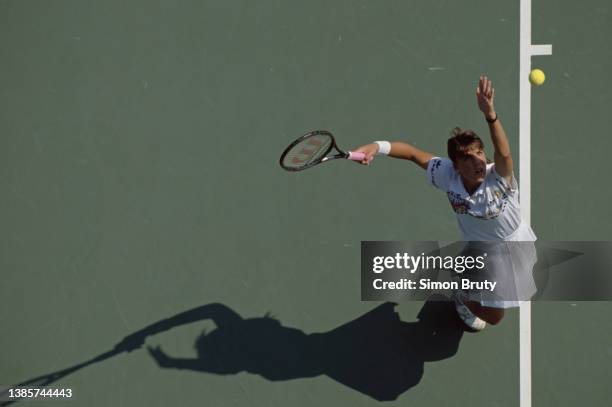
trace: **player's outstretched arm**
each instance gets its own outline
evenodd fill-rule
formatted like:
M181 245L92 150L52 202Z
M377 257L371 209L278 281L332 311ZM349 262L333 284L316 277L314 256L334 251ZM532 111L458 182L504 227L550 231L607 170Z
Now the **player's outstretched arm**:
M491 81L485 76L480 76L479 83L476 93L479 108L483 113L488 123L490 134L494 148L494 159L496 172L510 182L513 171L513 162L507 137L500 121L494 108L494 98L495 92Z
M115 346L115 350L130 352L141 347L144 343L147 337L153 335L164 332L176 327L198 321L209 319L213 321L217 327L221 328L241 323L244 320L237 313L230 308L220 303L211 303L188 310L175 315L169 318L159 321L129 335Z
M387 155L391 157L408 160L413 162L423 169L427 169L427 164L433 156L432 154L421 150L407 143L396 141L394 142L390 142L390 149ZM354 150L357 152L363 152L365 155L364 159L359 163L367 165L373 160L375 155L379 152L379 145L375 143L364 145Z

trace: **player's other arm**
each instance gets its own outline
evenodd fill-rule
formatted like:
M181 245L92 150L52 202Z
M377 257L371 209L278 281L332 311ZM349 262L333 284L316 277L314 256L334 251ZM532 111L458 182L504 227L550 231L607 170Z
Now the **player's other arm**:
M428 162L433 158L433 154L419 149L414 146L404 142L395 141L390 143L390 149L388 156L395 158L408 160L413 162L426 171ZM379 151L379 145L375 143L371 143L358 148L354 151L365 153L365 157L361 162L361 164L368 165Z
M483 113L488 123L491 138L494 149L494 159L496 172L510 182L513 172L513 161L508 140L506 134L494 108L493 102L495 93L490 80L485 76L481 76L476 93L479 108Z

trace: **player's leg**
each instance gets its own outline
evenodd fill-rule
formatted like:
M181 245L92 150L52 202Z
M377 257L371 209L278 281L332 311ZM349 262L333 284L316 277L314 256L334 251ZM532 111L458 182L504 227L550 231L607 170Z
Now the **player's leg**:
M473 301L466 301L464 303L469 310L476 316L490 324L495 325L499 323L503 319L505 312L503 308L499 308L484 306L477 302Z

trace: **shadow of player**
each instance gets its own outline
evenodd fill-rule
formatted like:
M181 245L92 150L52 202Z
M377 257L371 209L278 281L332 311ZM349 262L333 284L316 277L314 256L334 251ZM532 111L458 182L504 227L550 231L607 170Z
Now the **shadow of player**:
M245 371L275 381L312 377L325 375L344 385L380 401L394 400L419 382L423 375L424 363L449 358L455 354L464 331L462 324L457 317L452 303L438 297L427 301L418 315L418 321L407 323L400 320L393 303L384 303L360 317L328 332L307 334L298 329L282 326L279 321L269 316L245 319L223 304L210 304L199 307L154 324L142 331L157 333L187 323L208 319L215 323L216 328L210 332L204 332L196 339L197 358L177 358L169 356L160 348L149 348L150 353L160 367L190 370L224 375L235 374Z
M384 303L358 318L328 332L307 334L298 329L285 327L276 319L268 317L245 319L225 305L216 303L198 307L159 321L129 335L109 350L90 359L70 367L32 378L10 387L39 387L48 386L80 370L124 353L133 351L142 347L147 337L189 323L209 319L217 326L209 333L203 332L196 341L197 358L173 358L158 348L149 348L150 353L160 367L183 369L226 375L244 371L259 375L271 381L278 381L326 375L340 383L380 401L394 400L419 382L423 374L424 363L449 358L456 353L464 330L451 302L441 295L431 296L420 311L415 322L402 322L394 309L395 303ZM7 390L0 387L0 406L9 406L20 399L7 399Z

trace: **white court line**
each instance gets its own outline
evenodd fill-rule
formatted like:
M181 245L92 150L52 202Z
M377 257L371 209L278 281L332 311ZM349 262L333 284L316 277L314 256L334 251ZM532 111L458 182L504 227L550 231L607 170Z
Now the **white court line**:
M524 222L531 226L531 136L530 132L531 126L531 86L527 79L531 68L531 57L535 55L552 55L552 45L531 45L531 0L520 0L520 37L519 98L520 107L519 116L519 154L520 160L519 165L521 194L520 199L522 217ZM519 318L520 361L520 407L531 407L532 397L531 354L531 301L523 301L520 303Z
M531 45L530 48L530 52L532 56L537 55L552 55L552 45L548 44L546 45Z

